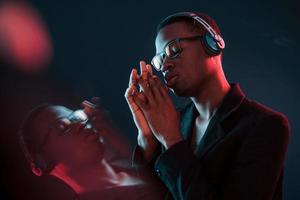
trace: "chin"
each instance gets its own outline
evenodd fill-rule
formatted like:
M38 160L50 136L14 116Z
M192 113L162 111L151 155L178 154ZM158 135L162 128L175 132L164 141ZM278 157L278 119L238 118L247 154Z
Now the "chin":
M176 96L183 97L189 97L189 95L187 93L188 89L187 87L187 83L186 81L182 81L182 80L178 78L178 80L170 87L169 88Z
M188 95L180 91L176 91L172 90L172 91L176 96L183 97L190 97Z
M183 97L189 97L188 93L187 95L187 90L181 89L183 88L175 87L174 88L170 88L170 89L176 96Z

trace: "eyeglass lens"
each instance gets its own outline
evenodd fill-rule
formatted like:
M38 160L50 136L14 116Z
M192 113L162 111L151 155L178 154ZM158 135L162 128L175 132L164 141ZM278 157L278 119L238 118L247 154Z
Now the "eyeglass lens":
M180 46L179 41L175 40L175 41L170 42L165 48L163 52L157 55L153 58L152 63L157 70L160 70L163 63L167 55L170 58L174 58L178 56L181 51L181 50Z

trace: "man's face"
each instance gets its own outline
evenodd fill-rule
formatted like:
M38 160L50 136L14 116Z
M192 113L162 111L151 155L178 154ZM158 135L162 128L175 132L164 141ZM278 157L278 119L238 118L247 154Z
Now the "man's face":
M100 141L98 132L81 120L75 120L74 112L62 106L53 106L45 109L35 120L33 124L34 132L37 133L35 139L35 143L38 147L40 152L48 158L55 162L61 162L70 165L76 165L87 164L87 162L98 162L103 157L103 145Z
M165 81L167 85L176 95L181 96L191 97L199 95L205 86L205 85L210 78L212 73L212 68L209 64L209 56L205 52L202 46L200 38L196 40L184 40L180 41L181 52L180 55L172 59L167 56L162 66L161 70L164 76ZM177 38L186 38L195 36L199 35L203 35L203 33L191 32L189 25L184 22L176 22L166 26L159 31L157 35L155 43L156 47L156 53L159 53L163 51L165 46L171 41Z

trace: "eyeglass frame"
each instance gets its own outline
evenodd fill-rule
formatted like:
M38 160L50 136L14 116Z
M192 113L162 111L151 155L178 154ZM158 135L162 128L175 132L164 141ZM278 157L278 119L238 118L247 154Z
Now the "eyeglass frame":
M43 147L46 143L50 135L50 133L54 128L54 124L56 124L64 119L66 119L70 120L71 123L70 122L69 126L74 123L80 122L81 123L86 125L90 124L90 120L86 114L85 113L86 119L79 120L81 119L79 118L78 117L75 121L74 119L76 119L71 117L76 115L74 114L80 111L84 113L84 111L79 109L72 112L67 116L65 117L60 117L56 119L48 125L48 129L45 135L42 139L40 143L41 144L36 145L35 149L37 149L34 151L38 153ZM71 128L65 128L65 130L59 131L61 132L57 135L61 136L67 133L68 132L70 132Z
M177 57L181 54L182 50L181 46L180 45L180 41L187 40L193 40L202 39L203 37L203 35L195 35L197 36L186 37L176 38L168 42L164 47L162 51L154 56L151 61L152 66L158 71L161 71L162 65L167 57L173 59ZM171 44L175 42L177 42L179 45L179 49L178 53L177 53L173 56L168 56L166 52L166 48ZM162 57L162 55L166 55L165 56L162 60L161 64L158 69L154 63L155 58L158 57Z

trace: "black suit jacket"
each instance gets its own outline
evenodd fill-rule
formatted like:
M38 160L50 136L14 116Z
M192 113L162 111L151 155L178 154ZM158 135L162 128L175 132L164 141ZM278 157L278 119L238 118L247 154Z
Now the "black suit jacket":
M167 150L163 150L156 158L153 166L156 173L159 178L169 190L174 199L220 200L282 200L282 186L283 180L284 162L290 136L290 131L288 122L285 116L268 108L246 98L238 85L232 85L231 89L224 99L218 110L211 120L199 146L197 148L195 154L191 149L190 144L190 140L195 119L198 113L193 103L190 103L181 110L181 130L184 140L176 144ZM138 163L140 159L138 149L135 153L135 158L134 162Z

